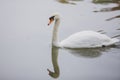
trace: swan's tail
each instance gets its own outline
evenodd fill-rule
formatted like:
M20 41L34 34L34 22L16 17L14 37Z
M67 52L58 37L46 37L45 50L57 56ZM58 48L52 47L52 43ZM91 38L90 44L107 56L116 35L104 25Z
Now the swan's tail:
M115 43L120 41L120 40L116 38L112 38L112 42Z
M116 44L114 43L120 42L120 40L115 37L120 37L120 35L115 35L117 36L113 36L111 41L111 45Z
M112 38L110 41L110 42L103 44L107 46L113 45L120 41L120 40L116 38Z
M116 38L112 38L111 43L111 45L116 44L114 43L120 42L120 40Z

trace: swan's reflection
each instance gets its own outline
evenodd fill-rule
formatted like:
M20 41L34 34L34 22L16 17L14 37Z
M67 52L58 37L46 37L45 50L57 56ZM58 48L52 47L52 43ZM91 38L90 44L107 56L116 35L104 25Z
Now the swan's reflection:
M108 51L112 48L116 48L118 47L114 45L114 46L107 47L97 48L90 48L78 49L74 49L64 48L64 50L67 50L74 55L80 57L93 58L100 57L101 56L103 52L107 52ZM54 71L52 71L48 69L47 69L49 73L50 76L54 78L58 78L60 74L60 71L58 63L58 56L59 48L52 46L52 50L51 48L52 52L51 50L52 62Z
M48 69L47 69L49 73L50 76L54 78L58 78L60 74L60 72L58 62L58 53L59 49L56 47L52 46L51 57L52 55L52 62L54 71L52 71Z
M88 48L74 49L70 49L68 48L64 50L67 50L72 54L79 57L92 58L96 58L101 56L103 52L107 52L108 51L112 48L117 48L117 46L115 45L113 45L108 47L94 48Z
M101 51L98 49L68 49L69 52L76 56L81 57L87 57L92 58L101 56Z

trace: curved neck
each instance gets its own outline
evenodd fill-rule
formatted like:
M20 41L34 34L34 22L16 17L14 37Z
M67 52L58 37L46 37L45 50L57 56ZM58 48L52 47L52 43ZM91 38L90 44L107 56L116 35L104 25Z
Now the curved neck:
M53 45L57 45L58 43L58 27L60 23L60 19L56 19L55 22L53 30L52 43Z

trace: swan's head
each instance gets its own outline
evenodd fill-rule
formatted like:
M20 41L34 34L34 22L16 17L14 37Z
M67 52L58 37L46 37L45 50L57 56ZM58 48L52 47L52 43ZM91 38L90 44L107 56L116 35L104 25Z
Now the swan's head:
M55 20L59 20L60 18L59 13L54 13L50 18L49 16L49 21L48 25L49 25Z

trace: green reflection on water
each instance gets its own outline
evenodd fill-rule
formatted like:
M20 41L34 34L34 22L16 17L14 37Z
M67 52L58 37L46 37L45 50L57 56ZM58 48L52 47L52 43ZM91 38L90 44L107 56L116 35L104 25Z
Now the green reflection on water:
M106 3L118 3L120 0L94 0L91 2L96 3L101 3L99 4L103 3L101 4Z
M97 4L95 3L100 4L105 4L112 3L116 3L117 5L113 7L109 7L103 8L102 9L98 11L93 11L96 12L107 12L116 11L120 10L120 0L93 0L93 3ZM108 21L112 20L116 18L120 18L120 15L116 15L118 16L114 16L110 18L106 19L106 21Z
M116 18L120 18L120 15L115 16L107 19L105 20L108 21L112 20Z
M120 3L118 4L116 5L118 6L112 7L103 8L99 11L93 11L96 12L108 12L120 10Z
M82 0L55 0L58 2L64 4L71 4L75 5L76 4L75 1L84 1Z
M96 4L103 4L116 3L117 5L118 6L111 7L103 8L99 11L93 11L96 12L107 12L120 10L120 0L93 0L92 2ZM118 18L118 17L117 16L117 18Z
M59 49L56 47L52 46L51 57L52 55L52 62L54 71L52 71L48 69L47 69L49 73L50 76L54 78L58 78L60 74L60 72L58 62L58 53Z

